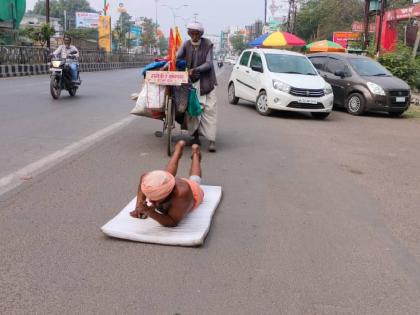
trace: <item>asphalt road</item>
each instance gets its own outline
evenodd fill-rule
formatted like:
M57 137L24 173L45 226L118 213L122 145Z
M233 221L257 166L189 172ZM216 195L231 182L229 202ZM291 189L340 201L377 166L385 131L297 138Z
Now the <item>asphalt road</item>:
M420 196L418 187L420 171L419 120L393 119L379 115L355 117L336 111L325 121L312 120L308 115L282 113L269 117L260 116L249 104L227 105L226 88L229 68L219 76L219 128L216 154L205 153L202 159L205 184L223 185L224 194L204 246L197 248L183 248L136 243L106 238L99 228L115 215L134 196L139 176L144 171L163 167L166 162L164 139L153 138L153 132L160 127L160 122L138 118L31 178L15 189L0 196L0 314L291 314L420 314ZM61 122L47 127L46 135L59 134L65 126L78 128L62 137L70 142L57 144L45 137L45 148L31 158L35 160L125 117L132 104L126 98L138 84L132 81L133 71L86 74L86 88L77 99L56 103L49 100L46 86L38 87L38 78L21 78L0 82L0 89L10 83L10 90L23 81L35 87L21 92L20 101L1 106L1 171L6 174L33 161L29 158L3 165L4 157L23 154L18 145L22 128L11 122L20 114L26 117L30 135L34 114L38 117L54 114ZM43 110L39 113L23 103L36 97L43 98ZM180 173L186 176L189 160L189 149L183 158ZM105 108L108 113L100 118L85 117L85 113L96 113ZM29 138L21 141L30 145L34 142Z

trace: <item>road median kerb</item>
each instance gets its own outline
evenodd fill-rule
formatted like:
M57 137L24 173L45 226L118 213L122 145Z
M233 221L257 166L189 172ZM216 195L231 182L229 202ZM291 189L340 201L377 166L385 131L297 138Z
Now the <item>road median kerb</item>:
M0 65L0 78L11 77L26 76L46 74L49 73L49 64L21 64L19 65ZM142 67L149 62L150 62L154 59L150 57L150 59L143 62L129 62L107 63L80 63L80 71L85 72L102 71L111 70L131 68Z

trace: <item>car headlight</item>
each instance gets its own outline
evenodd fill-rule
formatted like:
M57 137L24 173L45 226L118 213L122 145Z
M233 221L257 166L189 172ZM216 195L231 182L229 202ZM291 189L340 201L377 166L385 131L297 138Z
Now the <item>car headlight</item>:
M327 95L332 94L333 92L332 86L331 85L327 83L324 88L324 94Z
M380 95L384 96L386 95L385 91L382 87L375 83L371 82L367 82L367 85L369 89L371 92L372 93L376 95Z
M287 93L289 93L291 86L281 81L275 80L273 80L273 85L274 89Z
M61 63L61 61L59 60L53 60L52 62L52 66L55 68L59 68Z

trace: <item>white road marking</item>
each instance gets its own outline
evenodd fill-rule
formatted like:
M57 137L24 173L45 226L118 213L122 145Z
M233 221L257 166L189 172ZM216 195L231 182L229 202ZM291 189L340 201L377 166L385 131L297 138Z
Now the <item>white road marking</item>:
M0 178L0 195L1 195L20 185L27 178L31 178L36 175L57 164L63 159L82 151L106 137L114 133L118 130L129 124L134 118L133 116L129 116L80 140L64 148L53 153L30 164L10 174Z

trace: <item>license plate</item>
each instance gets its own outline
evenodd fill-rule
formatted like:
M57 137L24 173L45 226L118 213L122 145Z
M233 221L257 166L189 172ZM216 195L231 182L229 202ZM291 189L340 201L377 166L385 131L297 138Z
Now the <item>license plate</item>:
M62 69L50 68L50 72L56 72L61 73L62 71Z
M307 98L299 98L298 101L299 103L310 104L316 104L319 102L315 99Z
M396 97L396 102L401 102L402 103L406 101L406 98L404 97Z

